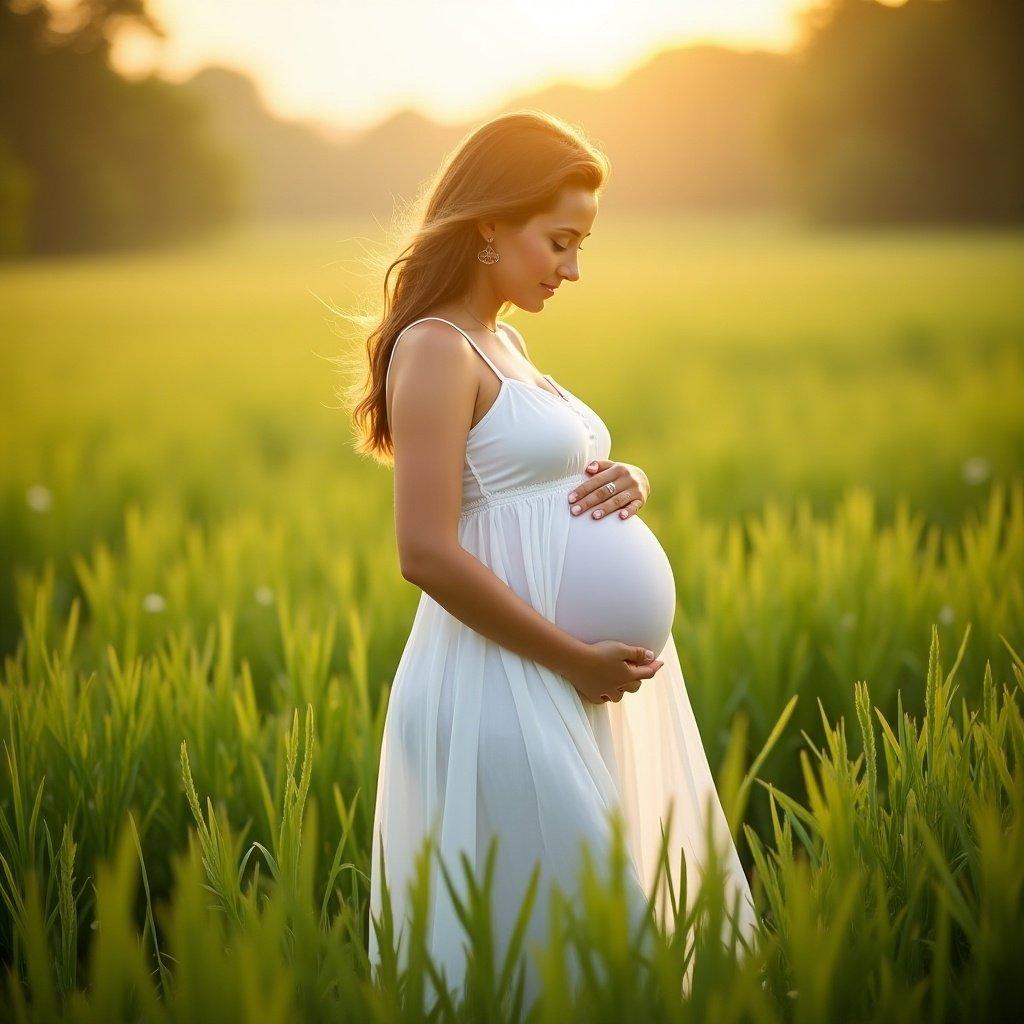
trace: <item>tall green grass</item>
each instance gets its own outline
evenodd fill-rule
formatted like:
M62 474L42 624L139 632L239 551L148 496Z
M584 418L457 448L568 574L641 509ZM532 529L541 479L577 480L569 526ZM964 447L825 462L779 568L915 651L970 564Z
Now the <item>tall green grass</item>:
M168 843L177 842L185 816L171 772L183 737L202 765L199 782L228 801L233 811L262 820L273 723L308 703L316 707L327 772L345 794L373 792L389 680L398 660L420 592L402 580L393 551L381 546L332 558L321 541L243 516L203 528L160 510L132 508L126 511L127 548L118 552L102 542L74 557L75 587L62 589L55 563L16 573L22 653L9 661L4 701L26 754L25 769L33 783L60 770L63 787L54 794L70 812L76 801L93 801L106 833L80 838L87 848L110 846L110 824L141 791ZM870 679L877 705L893 717L899 689L908 710L923 713L923 648L934 623L948 644L970 624L976 641L965 655L966 695L977 701L986 660L999 678L1009 677L1011 660L1000 638L1024 648L1024 483L994 489L985 510L948 532L903 508L892 524L879 523L870 494L853 491L830 518L815 516L804 502L791 515L775 504L742 522L711 521L685 502L662 536L673 565L679 597L673 631L690 697L713 770L723 765L732 718L741 711L748 720L748 745L758 750L793 694L802 698L789 727L767 760L763 775L797 797L805 794L796 754L800 730L817 727L816 700L833 716L855 717L850 679ZM770 828L767 799L751 807L751 820L762 835ZM361 801L355 811L360 829L369 830L368 809ZM325 781L316 794L326 806L336 800ZM77 764L84 755L102 776L96 779Z
M460 913L470 964L462 989L450 989L424 943L431 848L424 846L415 882L409 955L404 962L392 955L398 923L386 913L373 921L385 953L380 972L372 973L365 954L367 879L345 851L359 845L343 803L335 806L339 823L325 836L314 792L319 752L312 708L277 724L278 758L265 794L272 843L248 840L223 800L201 796L194 775L202 763L181 744L178 780L189 804L193 841L171 857L173 880L163 899L153 900L152 871L162 853L147 849L145 825L129 812L108 855L82 864L71 836L78 823L47 818L46 782L24 803L18 751L8 747L7 796L18 796L3 828L0 890L13 939L4 993L12 1020L586 1021L634 1019L676 1021L981 1021L1014 1019L1024 992L1018 965L1024 930L1024 662L1012 651L1014 683L997 685L986 667L977 707L957 696L969 629L950 668L943 667L937 630L933 631L925 677L926 713L921 720L903 711L892 721L872 704L868 685L855 685L856 726L865 753L851 755L846 722L821 716L819 743L805 735L800 760L811 798L803 803L758 778L770 801L773 831L766 840L743 828L755 862L754 891L762 924L747 949L731 929L715 864L690 900L674 891L668 915L654 912L658 892L667 884L667 849L643 927L630 933L625 889L583 860L583 897L574 904L552 891L549 941L523 949L515 940L506 962L496 961L489 921L489 869L473 882ZM736 738L721 787L728 811L738 821L753 777L743 771L742 739ZM523 1001L525 959L536 964L544 981L537 1003ZM625 849L616 817L610 877L621 881ZM534 911L533 889L522 905L524 918Z
M641 465L654 488L642 515L668 551L679 593L674 634L698 723L759 899L765 930L757 953L743 958L718 941L724 912L710 884L692 919L624 943L615 889L591 885L584 906L555 906L549 950L536 961L548 985L537 1019L802 1020L996 1019L1020 997L1008 961L1020 944L1020 664L1012 652L1024 649L1024 324L1022 236L999 232L808 232L777 222L618 222L601 217L579 282L539 317L516 314L535 362L593 406L613 431L612 458ZM0 950L9 969L0 1014L17 1019L425 1019L516 1019L518 972L490 962L485 890L466 908L472 991L445 995L422 948L406 972L393 960L375 985L366 962L369 850L379 748L390 683L419 595L397 570L389 473L355 459L332 390L336 337L317 297L347 305L362 284L351 275L366 227L249 229L207 244L143 256L53 260L0 268L0 856ZM956 686L938 670L938 648L957 649Z
M613 458L641 465L653 486L642 514L667 549L679 591L675 638L712 765L720 765L733 713L749 715L751 744L760 744L792 693L821 699L831 714L852 714L849 679L870 678L879 705L893 715L896 689L920 712L921 653L934 623L948 642L971 622L978 642L967 656L967 679L978 681L986 657L1001 678L1010 668L998 635L1022 645L1022 516L1024 336L1024 242L1019 232L810 232L776 220L618 221L604 212L589 242L580 282L538 316L516 314L535 361L599 410L614 434ZM419 593L400 577L394 546L390 474L353 457L346 420L334 406L332 354L342 342L317 297L345 305L378 283L362 279L357 261L373 225L244 229L205 244L145 255L50 260L0 267L0 653L13 654L27 620L54 639L79 601L75 669L105 673L111 646L122 664L160 650L173 675L203 672L181 664L191 644L238 667L250 711L318 701L332 676L347 678L349 651L364 643L365 699L376 702L400 655ZM769 777L795 792L801 785L788 735L765 766ZM358 742L359 760L373 761L373 733ZM793 730L811 724L810 698L802 703ZM767 804L755 808L760 832L768 827Z

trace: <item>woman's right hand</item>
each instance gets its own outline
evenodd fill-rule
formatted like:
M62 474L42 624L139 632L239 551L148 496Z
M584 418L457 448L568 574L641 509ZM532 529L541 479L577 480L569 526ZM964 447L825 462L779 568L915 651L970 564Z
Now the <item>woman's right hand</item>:
M647 660L647 651L642 647L638 647L611 640L604 640L585 645L582 657L577 660L565 676L585 701L596 705L609 701L617 703L627 693L636 693L643 681L652 677L665 663L654 658Z

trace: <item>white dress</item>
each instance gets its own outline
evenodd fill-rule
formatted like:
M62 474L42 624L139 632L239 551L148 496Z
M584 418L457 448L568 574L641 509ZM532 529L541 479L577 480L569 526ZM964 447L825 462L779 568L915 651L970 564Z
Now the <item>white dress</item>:
M703 841L708 810L724 865L729 903L739 895L741 928L750 936L755 920L750 890L729 832L690 704L670 628L676 600L671 568L653 533L639 517L570 515L567 494L588 478L584 468L595 458L609 459L611 439L606 425L591 408L545 375L554 390L504 375L462 329L442 319L461 334L500 379L499 396L467 436L458 542L550 621L588 642L607 638L649 647L665 665L636 692L597 706L584 701L566 678L483 637L423 592L393 682L383 734L372 843L370 914L378 918L383 908L379 864L382 853L397 930L410 910L406 892L425 836L434 837L428 950L456 992L462 991L465 938L436 863L439 854L463 894L461 852L481 878L490 837L499 836L493 908L497 957L502 957L534 863L540 861L542 886L534 905L526 943L547 940L547 884L554 882L571 895L581 866L580 844L586 840L599 863L610 842L609 811L618 807L625 823L633 907L639 907L653 882L666 807L673 805L668 851L677 895L680 851L684 851L691 898L706 853ZM538 979L527 956L528 997L536 994ZM370 925L370 963L380 963L377 936ZM405 939L399 942L400 961L409 953Z

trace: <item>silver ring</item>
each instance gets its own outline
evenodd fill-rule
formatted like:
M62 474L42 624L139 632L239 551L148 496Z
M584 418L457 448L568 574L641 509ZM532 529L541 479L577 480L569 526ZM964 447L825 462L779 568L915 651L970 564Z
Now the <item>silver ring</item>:
M609 494L614 494L616 489L614 482L608 482L605 486L607 487Z

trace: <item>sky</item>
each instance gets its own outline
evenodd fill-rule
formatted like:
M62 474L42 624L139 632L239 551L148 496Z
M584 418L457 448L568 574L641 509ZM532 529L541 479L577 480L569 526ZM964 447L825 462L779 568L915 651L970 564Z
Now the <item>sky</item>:
M177 82L210 62L243 70L256 79L267 106L282 116L325 121L346 129L363 130L400 109L414 109L440 123L459 123L488 112L508 98L559 81L599 87L610 86L660 50L700 42L714 42L745 49L788 50L798 35L794 14L812 0L415 0L149 0L147 8L168 33L164 41L124 32L113 49L114 63L129 76L153 71Z

